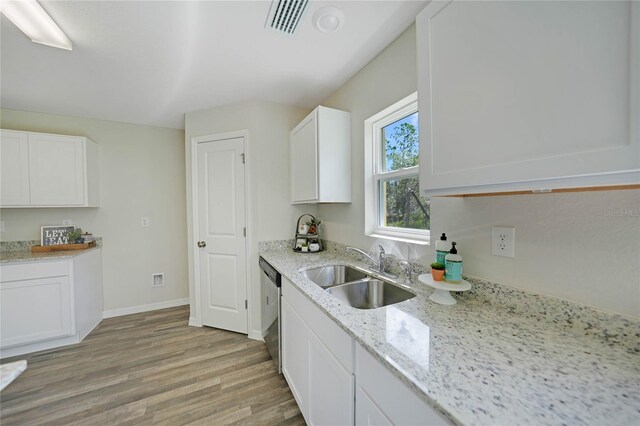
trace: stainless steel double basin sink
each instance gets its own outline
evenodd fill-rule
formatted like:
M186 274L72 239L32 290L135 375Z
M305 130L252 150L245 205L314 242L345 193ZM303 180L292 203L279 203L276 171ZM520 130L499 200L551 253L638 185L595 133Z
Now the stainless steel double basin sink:
M349 306L360 309L372 309L394 304L410 299L417 296L410 291L367 271L344 265L332 265L305 270L301 272L313 282L324 289L330 294Z

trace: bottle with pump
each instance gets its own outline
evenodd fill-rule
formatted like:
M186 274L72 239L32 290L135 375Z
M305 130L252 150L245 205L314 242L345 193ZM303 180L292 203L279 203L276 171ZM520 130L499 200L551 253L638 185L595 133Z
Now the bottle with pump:
M447 245L447 238L445 233L442 233L440 239L436 241L435 248L436 250L435 261L444 265L445 263L445 257L449 252Z
M452 283L460 283L462 280L462 257L457 254L456 242L452 242L452 247L448 254L445 257L445 280Z

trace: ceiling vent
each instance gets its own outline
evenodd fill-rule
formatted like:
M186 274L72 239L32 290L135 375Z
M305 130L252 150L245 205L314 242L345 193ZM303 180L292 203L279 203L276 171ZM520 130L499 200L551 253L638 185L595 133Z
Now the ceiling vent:
M301 19L310 0L273 0L265 28L292 35L296 30Z

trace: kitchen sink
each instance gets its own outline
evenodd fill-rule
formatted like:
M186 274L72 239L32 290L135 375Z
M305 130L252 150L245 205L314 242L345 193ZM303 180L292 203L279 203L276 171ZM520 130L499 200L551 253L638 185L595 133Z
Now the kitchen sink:
M302 271L304 275L320 287L325 288L349 282L360 280L365 278L368 276L366 272L346 265L334 265L330 266L325 266Z
M356 281L334 286L325 290L341 301L355 308L362 309L370 309L377 308L401 302L412 298L416 296L415 294L398 286L392 284L388 282L373 278L367 278Z

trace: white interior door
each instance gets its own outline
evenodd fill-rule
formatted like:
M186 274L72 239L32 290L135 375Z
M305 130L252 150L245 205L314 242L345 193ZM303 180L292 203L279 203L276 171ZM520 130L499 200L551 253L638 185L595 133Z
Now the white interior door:
M197 144L197 188L199 272L202 318L203 325L244 333L248 333L247 304L245 234L245 182L243 158L245 141L243 137L204 142Z

